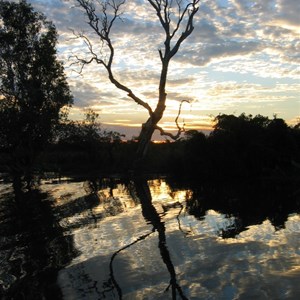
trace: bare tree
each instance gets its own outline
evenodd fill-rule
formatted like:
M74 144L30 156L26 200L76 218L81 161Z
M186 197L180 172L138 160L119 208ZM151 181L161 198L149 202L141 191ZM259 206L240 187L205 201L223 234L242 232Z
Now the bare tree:
M145 156L150 141L155 130L159 130L162 135L166 135L175 140L180 136L184 128L179 125L178 119L181 109L182 101L180 105L178 115L175 121L177 126L178 131L175 135L165 131L158 124L163 116L166 106L166 102L167 96L166 89L168 70L171 59L175 56L184 40L192 33L194 29L193 22L195 14L198 13L200 0L147 0L148 3L156 13L161 26L165 34L163 49L158 50L161 63L161 67L158 98L154 111L147 102L139 97L126 85L117 80L114 75L112 66L114 58L115 50L111 38L111 30L117 19L121 17L121 9L127 0L104 0L100 1L86 0L76 0L77 4L84 9L89 25L100 40L101 49L107 48L109 54L104 55L103 51L96 51L94 46L90 39L83 34L77 34L77 36L83 39L89 51L90 57L84 59L77 57L77 62L81 64L81 70L87 64L94 62L104 67L107 71L109 80L119 89L125 91L132 100L145 108L148 112L149 116L146 122L142 124L142 128L138 139L139 144L136 156L137 163ZM100 4L100 8L97 12L95 1Z

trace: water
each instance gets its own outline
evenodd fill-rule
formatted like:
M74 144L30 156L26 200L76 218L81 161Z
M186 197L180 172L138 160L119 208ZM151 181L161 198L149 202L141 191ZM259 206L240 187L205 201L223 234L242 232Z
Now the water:
M129 180L104 179L84 180L72 180L66 178L59 180L43 180L39 190L23 195L23 204L14 204L11 185L2 183L0 193L1 212L0 283L3 296L21 299L73 299L300 299L300 225L299 194L288 186L274 188L275 185L250 183L242 184L189 184L163 179L145 180L141 179Z

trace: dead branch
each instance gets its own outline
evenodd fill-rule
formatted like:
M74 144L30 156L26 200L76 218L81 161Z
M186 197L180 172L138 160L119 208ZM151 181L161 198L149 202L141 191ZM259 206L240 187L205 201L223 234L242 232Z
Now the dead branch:
M194 15L198 12L200 0L193 0L182 7L182 0L176 0L177 10L177 16L173 22L171 15L171 11L173 7L173 1L163 0L147 0L152 6L155 10L159 20L165 32L165 52L163 56L160 49L160 56L162 61L165 59L169 61L177 52L182 42L192 33L194 29L193 22ZM174 41L174 45L172 48L171 43L182 24L182 23L185 18L187 18L186 25L178 39Z
M76 34L77 37L82 39L86 45L89 53L92 57L88 59L83 59L73 55L81 66L81 73L84 67L84 66L93 62L94 61L104 67L108 73L108 77L112 84L114 84L117 88L126 92L128 96L138 104L144 107L148 112L151 118L153 113L152 108L146 102L141 99L129 88L115 78L112 67L114 58L114 48L110 36L111 30L116 20L120 18L122 12L120 11L122 6L126 0L118 2L114 0L108 0L101 2L99 2L101 9L99 16L96 12L96 9L92 1L86 0L76 0L79 6L84 9L88 20L87 23L93 30L93 31L98 37L103 46L106 46L108 53L108 57L107 62L103 57L103 53L100 51L99 55L94 51L92 43L88 37L82 34ZM109 18L108 9L112 9L112 17Z
M180 137L181 133L185 132L184 123L182 127L179 125L178 120L180 116L182 108L182 105L184 102L189 103L191 102L188 100L181 100L179 107L178 113L175 119L175 122L178 130L176 134L175 135L169 132L167 132L162 128L160 126L156 125L156 129L159 130L161 135L163 136L167 136L174 140L176 140Z
M79 6L84 10L87 17L87 22L100 41L101 45L107 50L108 56L105 60L102 52L96 53L90 40L86 37L82 36L91 56L91 59L78 59L77 61L83 65L89 64L94 61L98 64L101 64L107 71L110 82L115 85L118 89L125 91L130 98L140 105L147 109L149 116L148 120L143 125L139 137L139 146L137 152L137 162L145 155L147 149L152 136L155 129L159 130L162 135L168 136L174 140L178 139L180 135L184 130L184 126L181 127L178 122L183 102L189 102L185 99L180 103L178 115L175 120L178 131L175 135L164 131L158 124L162 118L166 107L166 101L167 97L166 88L169 63L179 49L184 40L193 32L194 28L193 22L195 14L198 12L200 0L146 0L152 6L165 33L165 36L163 49L158 50L162 66L160 75L157 104L153 112L149 104L140 98L127 86L115 78L113 71L113 63L115 50L111 38L111 31L116 21L121 18L122 13L121 9L126 0L97 0L76 0ZM94 3L98 3L101 12L97 13Z
M159 97L157 105L154 111L154 125L163 135L167 135L173 139L177 139L182 131L177 121L176 125L178 129L178 133L174 135L164 132L162 128L157 125L163 115L166 105L166 101L167 97L166 88L168 69L169 63L172 58L178 51L183 41L194 31L193 18L199 9L198 5L201 0L193 0L184 5L182 0L171 1L165 0L147 0L155 10L162 27L165 32L164 51L159 48L159 55L162 63L162 67L159 85ZM175 17L172 12L174 4L177 8L177 13ZM182 31L181 35L176 34L181 27ZM185 19L186 25L182 26Z

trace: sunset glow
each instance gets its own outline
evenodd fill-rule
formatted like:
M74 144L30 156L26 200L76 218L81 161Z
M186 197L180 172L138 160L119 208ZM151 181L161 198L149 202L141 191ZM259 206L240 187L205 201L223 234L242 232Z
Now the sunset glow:
M261 114L271 118L275 114L291 125L299 121L300 113L299 93L300 89L300 41L299 37L300 27L299 20L300 2L296 0L268 0L261 2L238 0L217 0L213 1L202 1L195 22L195 31L183 44L170 66L167 87L168 99L165 114L159 125L166 130L176 130L175 119L178 113L180 101L184 99L191 102L183 105L179 121L186 129L211 130L213 117L221 113L238 115L244 112L251 115ZM65 61L65 67L69 82L75 99L73 108L70 113L70 117L77 120L83 118L84 109L90 108L99 113L103 128L111 129L127 134L127 138L138 134L141 124L147 120L147 111L135 103L123 92L118 90L109 82L105 70L95 63L85 67L80 76L69 58L73 54L82 57L86 56L87 50L83 42L74 38L72 31L83 32L91 39L95 38L86 24L83 12L78 8L74 7L75 1L51 0L30 0L34 7L45 14L56 26L60 37L58 46L59 58ZM111 35L116 53L113 69L118 80L126 85L154 108L158 94L158 85L161 66L158 51L163 42L163 34L156 16L147 1L133 0L126 3L123 8L122 21L116 22Z

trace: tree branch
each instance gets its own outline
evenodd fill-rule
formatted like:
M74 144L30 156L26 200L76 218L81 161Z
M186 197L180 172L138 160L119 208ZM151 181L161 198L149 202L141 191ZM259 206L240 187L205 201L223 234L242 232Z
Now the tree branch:
M178 130L176 134L175 135L169 132L164 131L164 129L157 125L156 124L156 129L159 130L161 135L167 136L174 140L176 140L180 137L181 133L185 131L184 125L183 123L183 127L180 126L178 122L179 117L181 113L182 105L184 102L189 103L191 102L187 100L182 100L179 106L178 114L176 118L175 117L175 122Z
M98 56L98 54L94 51L93 46L90 40L85 35L81 34L75 35L83 40L92 56L90 59L84 59L74 56L81 65L81 72L86 64L89 64L95 61L99 64L104 66L108 73L109 80L119 89L125 91L128 95L131 98L138 104L142 106L147 109L150 116L151 117L153 113L152 109L149 104L144 101L134 94L133 91L123 84L118 81L113 74L112 67L114 56L114 47L110 38L111 30L115 22L121 15L120 9L126 0L123 0L117 3L115 0L107 0L103 2L99 2L101 9L101 15L99 16L97 15L95 6L91 1L87 0L76 0L80 7L81 7L85 10L89 25L93 30L100 40L103 46L106 46L108 51L108 60L106 61ZM112 11L112 16L110 19L108 11L109 7ZM103 54L100 50L100 55L103 56Z
M181 34L174 46L170 52L170 58L172 58L178 51L183 41L192 33L194 29L193 22L194 15L198 12L199 9L198 4L201 0L193 0L191 4L190 2L186 7L182 15L179 19L178 24L177 22L178 28L173 33L177 32L178 29L186 13L188 13L188 18L187 23L185 29ZM193 8L189 9L190 5Z
M174 18L175 26L172 33L170 32L172 23L171 13L174 2L173 0L147 0L155 10L159 20L165 32L164 51L159 50L159 55L161 60L162 66L159 85L159 97L157 105L154 111L154 121L156 125L162 117L166 105L165 103L167 98L166 87L169 63L172 58L178 51L182 43L192 32L194 28L193 25L193 19L199 8L198 5L201 0L191 0L182 8L183 0L175 0L179 14ZM186 20L186 25L183 29L183 31L179 37L174 35L182 27L183 20Z
M188 3L182 9L182 0L176 0L177 10L178 10L177 17L174 28L171 33L171 23L172 25L171 11L173 7L173 1L163 0L147 0L155 10L159 20L165 32L166 36L164 44L165 44L165 53L164 58L170 60L177 52L181 44L192 32L194 28L193 25L193 19L195 15L199 9L198 5L201 0L193 0ZM185 28L181 35L175 43L171 51L171 42L175 35L178 31L185 17L187 17L187 23ZM160 56L162 56L161 53L160 51Z
M127 0L120 0L122 2L117 2L118 0L98 0L97 2L100 6L100 12L97 16L95 6L93 0L76 0L80 7L84 9L88 20L89 25L97 36L107 52L108 58L104 59L101 50L100 54L96 53L90 40L83 36L84 41L92 57L89 59L79 59L79 62L85 65L95 61L99 64L103 65L108 73L109 81L119 89L125 91L130 98L140 105L147 109L150 117L145 124L150 125L142 127L140 140L146 141L140 143L140 149L138 153L144 153L155 129L159 130L161 134L176 140L184 130L184 124L181 128L178 121L181 112L182 104L188 100L181 101L175 122L178 130L177 134L172 134L164 131L161 127L157 125L163 116L166 106L166 100L167 98L166 87L169 63L172 58L178 51L183 41L194 31L193 20L195 15L199 9L198 5L201 0L148 0L148 3L152 6L165 33L164 48L158 50L162 66L160 76L157 105L154 112L147 102L141 99L127 86L123 84L115 78L112 68L115 50L111 38L111 31L116 20L120 18L121 14L121 7ZM179 34L179 30L183 31Z
M114 77L112 72L110 68L107 67L107 73L108 71L110 81L119 89L124 91L128 93L126 94L131 98L138 104L142 106L146 109L148 110L150 116L152 116L153 112L151 107L150 107L148 103L145 102L138 97L133 93L131 89L130 89L126 86L122 84L117 80Z

